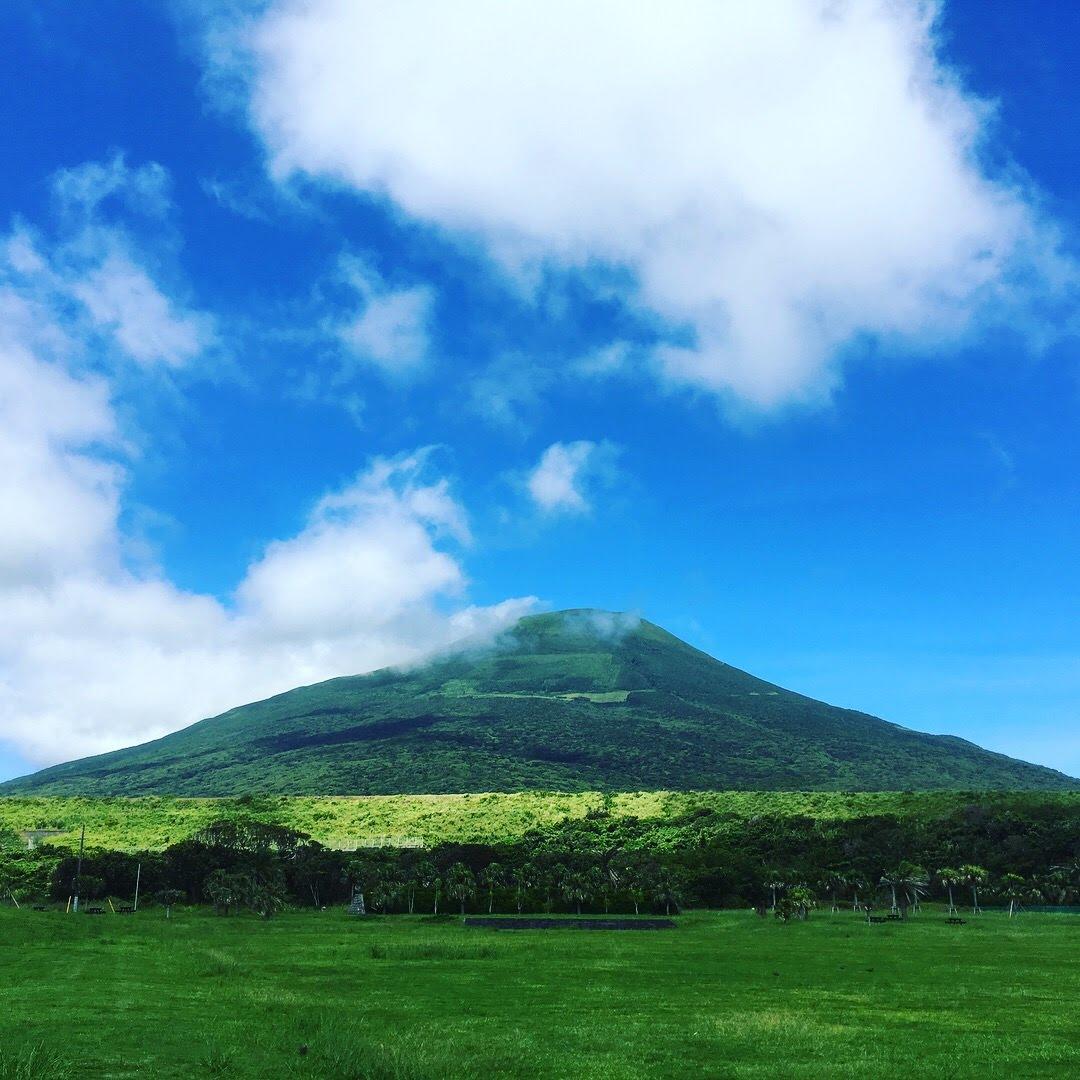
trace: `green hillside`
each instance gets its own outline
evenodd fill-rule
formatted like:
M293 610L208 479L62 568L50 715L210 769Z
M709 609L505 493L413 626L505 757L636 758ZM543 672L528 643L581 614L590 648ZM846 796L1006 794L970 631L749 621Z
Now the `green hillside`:
M215 821L255 821L301 831L326 847L339 848L361 844L393 848L406 838L417 838L428 848L444 844L504 844L520 841L526 834L590 820L631 823L660 828L679 822L721 823L741 836L748 822L768 822L774 830L791 821L832 828L849 821L872 833L884 822L902 822L923 838L937 829L952 837L962 822L986 832L988 822L1009 823L1012 830L1033 828L1044 841L1054 822L1064 822L1074 838L1080 828L1080 790L1069 792L750 792L536 792L377 796L246 796L238 798L124 797L13 795L0 798L0 835L36 830L58 830L44 840L51 845L76 848L83 828L87 847L117 851L158 851L190 838ZM995 833L996 844L1010 830Z
M559 791L714 790L1076 789L1080 784L1062 774L995 754L957 738L917 733L860 712L840 709L762 681L696 650L653 624L607 613L581 610L527 617L493 644L463 647L422 667L334 679L231 710L152 743L54 767L0 786L0 793L224 796L254 793L343 795L545 790Z

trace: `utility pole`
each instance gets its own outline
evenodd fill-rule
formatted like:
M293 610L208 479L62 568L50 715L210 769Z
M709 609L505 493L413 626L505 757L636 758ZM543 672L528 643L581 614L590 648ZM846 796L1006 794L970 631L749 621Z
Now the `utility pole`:
M139 895L139 890L141 875L141 861L137 867L137 876L135 886L133 912L137 912Z
M83 856L85 836L85 826L84 823L81 829L80 844L74 886L74 911L77 913L79 909L79 898L81 882L81 869Z

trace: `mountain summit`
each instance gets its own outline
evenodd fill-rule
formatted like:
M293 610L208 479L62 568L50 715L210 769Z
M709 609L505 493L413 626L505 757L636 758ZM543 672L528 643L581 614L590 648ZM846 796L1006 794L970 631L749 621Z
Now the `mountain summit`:
M572 610L526 617L492 642L465 644L421 666L334 679L243 706L147 744L61 765L0 785L0 793L125 795L360 794L435 793L526 790L751 789L885 790L890 789L1067 789L1080 784L1061 773L992 753L958 738L915 732L866 714L837 708L771 684L710 657L649 622L622 613Z

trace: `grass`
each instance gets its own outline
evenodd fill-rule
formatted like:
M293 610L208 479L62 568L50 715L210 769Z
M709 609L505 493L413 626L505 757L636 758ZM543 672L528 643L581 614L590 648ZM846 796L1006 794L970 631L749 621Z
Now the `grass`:
M606 810L616 816L652 820L669 818L706 808L741 819L807 817L824 822L886 816L924 820L953 813L976 801L987 813L1021 814L1041 810L1073 814L1080 806L1080 792L864 792L860 793L719 791L685 792L648 791L619 793L564 793L542 792L377 796L265 796L235 799L162 797L0 796L0 829L62 828L65 832L53 842L77 846L80 826L85 825L87 846L125 851L158 850L186 838L216 819L240 815L295 828L330 846L367 837L420 837L428 846L446 842L494 842L519 839L527 830L549 826L567 818L583 818L589 811Z
M0 911L0 1079L76 1077L252 1077L431 1078L511 1075L517 1077L857 1077L894 1073L957 1077L1057 1077L1080 1074L1077 1016L1080 1012L1080 918L1034 914L1010 921L992 912L952 928L936 909L904 924L869 927L850 913L817 913L805 924L783 925L742 912L697 912L682 917L674 931L642 933L559 931L496 932L408 917L352 919L338 911L286 914L270 922L177 908L169 921L153 908L129 918L90 918L4 909Z

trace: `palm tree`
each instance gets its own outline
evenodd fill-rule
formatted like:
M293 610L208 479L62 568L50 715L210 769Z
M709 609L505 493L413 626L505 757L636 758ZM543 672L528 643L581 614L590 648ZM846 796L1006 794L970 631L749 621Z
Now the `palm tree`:
M947 890L948 898L947 915L956 915L957 909L954 900L954 887L964 883L964 879L959 870L952 868L942 868L937 873L938 878Z
M369 887L373 907L381 913L385 913L387 909L400 894L404 887L404 883L387 867L372 877Z
M527 864L510 873L509 877L513 890L517 912L521 914L525 903L530 893L536 886L536 876L534 868Z
M501 865L497 862L491 862L479 874L478 879L480 886L487 891L488 903L488 913L492 914L495 890L504 886L506 875Z
M418 864L415 871L416 879L419 886L423 888L429 888L433 890L433 914L437 916L439 903L442 878L437 866L431 859L425 859Z
M843 873L838 871L830 871L819 881L819 887L824 891L829 894L831 903L831 910L834 914L839 911L838 894L850 884L849 878Z
M672 905L678 911L683 901L684 874L677 869L666 867L661 867L656 878L656 900L665 905L665 913L670 916Z
M649 887L650 867L640 852L623 852L608 862L607 871L612 889L616 892L623 889L633 903L635 914L639 914L641 904L647 898Z
M640 914L640 905L648 899L650 888L650 875L646 869L641 867L635 867L626 871L623 876L624 886L633 904L635 916Z
M1080 858L1068 863L1051 867L1051 871L1047 883L1049 890L1055 898L1057 903L1062 905L1075 902L1080 896Z
M449 895L460 902L460 911L464 916L466 901L476 893L476 882L473 873L465 864L459 862L452 865L447 872L446 881L446 890Z
M623 873L622 866L614 861L609 857L603 866L595 868L598 878L596 890L602 901L605 914L609 914L611 898L618 892Z
M982 910L979 904L978 888L987 881L988 874L986 870L979 866L971 864L965 864L958 869L962 881L972 889L972 914L980 914Z
M899 913L898 897L898 890L901 886L903 881L903 875L898 869L897 871L884 873L880 879L879 884L882 888L889 889L891 894L891 911L894 915Z
M557 883L561 895L566 902L575 906L576 914L580 915L582 903L588 901L591 897L598 880L588 872L583 872L562 867Z
M921 898L926 892L928 888L928 876L924 868L906 861L901 863L898 872L898 884L904 893L906 905L915 915L919 911Z
M775 911L777 903L778 892L787 886L787 879L788 875L781 871L772 870L766 873L765 888L770 890L771 895L770 910Z
M1013 918L1023 900L1027 899L1031 892L1031 888L1027 881L1019 875L1012 873L1006 873L1001 880L999 888L1002 898L1008 901L1008 917Z
M409 855L402 863L402 889L404 893L408 914L413 915L415 908L415 900L418 889L424 886L433 869L430 860Z
M858 911L860 906L860 894L865 894L869 892L871 887L869 882L862 875L855 875L851 879L849 883L853 891L853 911Z

